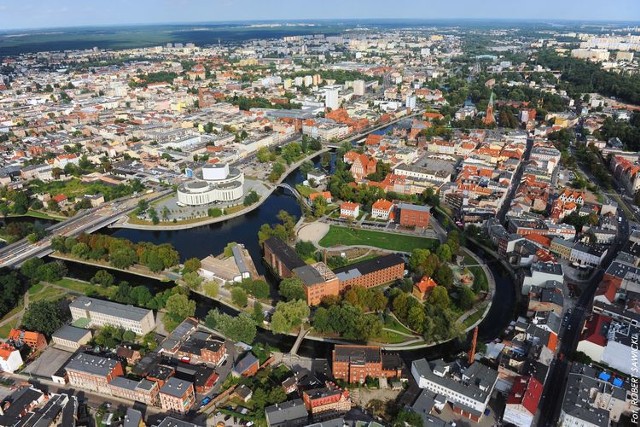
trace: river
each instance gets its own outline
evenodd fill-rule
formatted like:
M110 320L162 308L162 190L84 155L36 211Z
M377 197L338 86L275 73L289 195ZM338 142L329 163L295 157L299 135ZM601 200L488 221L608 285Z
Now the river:
M261 225L267 223L272 224L278 222L277 215L280 210L284 210L299 218L301 214L301 209L296 199L287 191L279 188L259 207L246 215L223 222L185 230L167 231L154 231L119 228L104 228L98 232L128 239L134 242L170 243L177 249L183 261L191 257L203 258L211 254L217 255L222 252L227 243L234 241L245 245L252 257L259 273L264 274L265 268L261 261L262 255L257 236ZM484 253L477 248L470 248L486 261L495 278L496 290L490 311L479 327L479 342L488 342L499 336L515 316L515 287L509 275L500 264L487 259ZM469 336L464 341L456 340L428 348L400 352L406 362L423 357L430 359L454 355L467 348ZM134 286L143 285L147 287L153 292L161 291L171 285L156 280L118 271L111 271L118 281L125 280ZM300 347L298 354L308 357L330 357L333 344L305 339ZM234 316L238 311L198 294L192 294L192 298L196 301L196 316L203 319L211 309L216 308ZM268 344L285 352L290 350L296 337L276 335L259 328L257 340ZM67 261L69 276L88 281L99 268ZM298 168L285 179L286 183L293 186L304 181L304 176ZM329 171L333 170L335 163L335 154L332 155ZM320 166L320 157L313 159L316 167ZM375 133L385 133L390 128L384 128ZM34 218L20 218L28 221Z
M258 230L263 223L278 223L277 215L280 210L284 210L299 218L301 214L301 209L296 199L286 190L277 189L261 206L246 215L219 223L185 230L167 231L158 231L106 228L99 231L113 236L125 238L135 242L146 241L158 244L171 243L181 255L182 260L194 257L203 258L211 254L217 255L222 252L227 243L233 241L244 244L253 259L260 274L265 273L261 251L257 237ZM490 341L499 336L513 318L515 313L515 287L510 277L500 264L487 258L482 251L472 247L471 249L487 262L496 280L496 290L493 304L487 316L479 326L479 342ZM402 357L407 361L423 357L430 359L449 356L466 349L469 337L463 341L454 341L424 349L401 352ZM329 356L334 345L326 343L305 339L298 352L302 356L312 357ZM111 271L118 280L125 280L134 285L146 285L153 293L163 289L170 285L153 279L145 278L127 273ZM275 336L268 331L259 330L256 341L267 343L283 351L289 351L296 337L279 335ZM217 308L230 314L237 314L235 310L210 299L197 294L191 294L197 305L196 316L203 319L209 310ZM99 268L68 262L69 276L88 281ZM285 182L293 186L304 181L303 174L297 169L287 177ZM315 158L315 165L319 166L319 158ZM331 170L335 159L332 155Z

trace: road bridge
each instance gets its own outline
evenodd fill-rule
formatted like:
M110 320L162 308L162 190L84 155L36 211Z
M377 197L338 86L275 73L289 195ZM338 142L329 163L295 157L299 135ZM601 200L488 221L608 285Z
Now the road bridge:
M53 252L51 245L52 239L57 236L74 237L84 233L92 233L117 221L135 210L140 199L145 198L151 202L168 194L173 190L165 190L152 196L146 195L135 198L121 198L105 204L99 207L83 211L71 218L46 228L47 235L42 239L33 243L29 242L26 238L0 249L0 267L19 267L24 261L36 257L44 257Z

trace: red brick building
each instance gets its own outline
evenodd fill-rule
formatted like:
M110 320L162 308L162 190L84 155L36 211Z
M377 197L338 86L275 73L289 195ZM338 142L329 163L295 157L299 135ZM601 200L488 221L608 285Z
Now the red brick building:
M422 206L403 203L399 203L397 207L399 211L399 221L400 225L407 227L425 228L428 227L430 218L430 206Z
M337 296L340 292L340 283L336 275L329 269L327 265L322 262L318 262L311 265L307 265L294 269L293 274L303 282L307 304L311 306L319 305L324 297L329 296Z
M292 271L296 268L304 266L306 264L298 255L295 250L277 237L272 237L263 242L264 258L275 274L282 278L288 278L293 275Z
M219 364L223 358L227 353L226 347L224 342L215 340L207 340L206 345L201 351L201 357L202 361L215 364Z
M367 176L376 172L376 167L377 163L376 159L365 154L361 154L355 151L349 151L343 157L343 161L346 163L351 164L350 171L356 181L360 181Z
M47 342L45 337L42 333L37 332L15 329L11 329L8 337L8 341L12 342L16 346L21 347L22 345L26 345L33 351L38 351L42 350L47 347Z
M75 386L92 391L105 394L111 394L109 383L115 378L124 375L123 367L119 361L112 359L83 353L79 353L71 359L65 367L68 377L70 385Z
M226 354L226 347L222 341L211 339L201 339L191 335L178 349L174 355L177 358L184 361L188 361L193 364L206 363L218 364Z
M306 408L313 415L320 413L331 411L334 412L348 412L351 408L351 400L349 396L349 392L336 387L324 387L305 391L304 391L302 396Z
M383 354L379 346L341 345L335 345L332 355L332 371L334 378L343 380L349 383L364 383L367 377L378 378L383 376L389 378L400 377L402 372L402 363L398 355L394 354Z
M369 288L388 283L404 277L405 266L403 258L396 254L388 255L364 261L344 267L339 268L334 271L340 282L340 291L344 291L349 289L354 286L361 286Z
M195 404L195 392L193 384L187 381L181 380L175 377L171 377L161 388L159 394L161 406L164 410L183 414L188 412Z
M258 359L253 353L249 352L237 362L232 371L232 374L237 377L242 376L247 377L255 375L259 369L260 364Z

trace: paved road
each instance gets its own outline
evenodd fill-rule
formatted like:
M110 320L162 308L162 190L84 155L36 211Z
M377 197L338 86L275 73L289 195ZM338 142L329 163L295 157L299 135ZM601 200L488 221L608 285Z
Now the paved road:
M566 325L561 328L560 334L561 342L559 352L559 357L552 362L549 372L540 406L538 426L543 427L555 426L561 411L561 406L569 370L569 365L568 361L577 347L583 323L591 310L591 306L594 295L604 273L628 238L629 234L628 222L624 210L619 210L619 214L622 218L619 229L618 237L608 252L599 270L593 275L584 288Z
M76 236L84 232L92 232L111 223L121 216L126 215L137 207L138 200L144 198L151 200L164 196L173 190L166 190L159 193L145 194L139 197L118 199L98 207L82 211L73 217L67 220L47 228L48 235L41 240L32 244L28 240L24 239L0 249L0 267L13 267L18 266L27 259L45 256L51 252L51 241L54 236Z
M517 189L520 184L525 167L529 160L534 141L533 138L527 138L526 148L521 161L512 178L508 193L502 206L495 217L504 224L506 215L510 208Z

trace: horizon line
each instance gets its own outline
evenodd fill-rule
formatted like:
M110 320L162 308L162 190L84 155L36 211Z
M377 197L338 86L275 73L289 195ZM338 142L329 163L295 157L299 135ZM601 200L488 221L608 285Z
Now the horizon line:
M71 25L38 27L26 27L7 29L0 29L0 34L4 34L19 31L64 30L64 29L121 27L144 26L148 27L155 26L167 26L212 25L252 23L298 23L331 22L340 25L347 21L366 21L381 22L385 21L408 22L422 22L449 21L453 20L471 22L507 22L552 23L615 24L631 24L640 25L640 21L636 20L612 19L601 20L595 19L540 18L495 18L481 17L477 18L467 17L412 18L408 17L363 17L359 18L295 18L279 19L275 18L269 19L229 20L187 21L173 22L169 21L152 23L134 23L94 24Z

